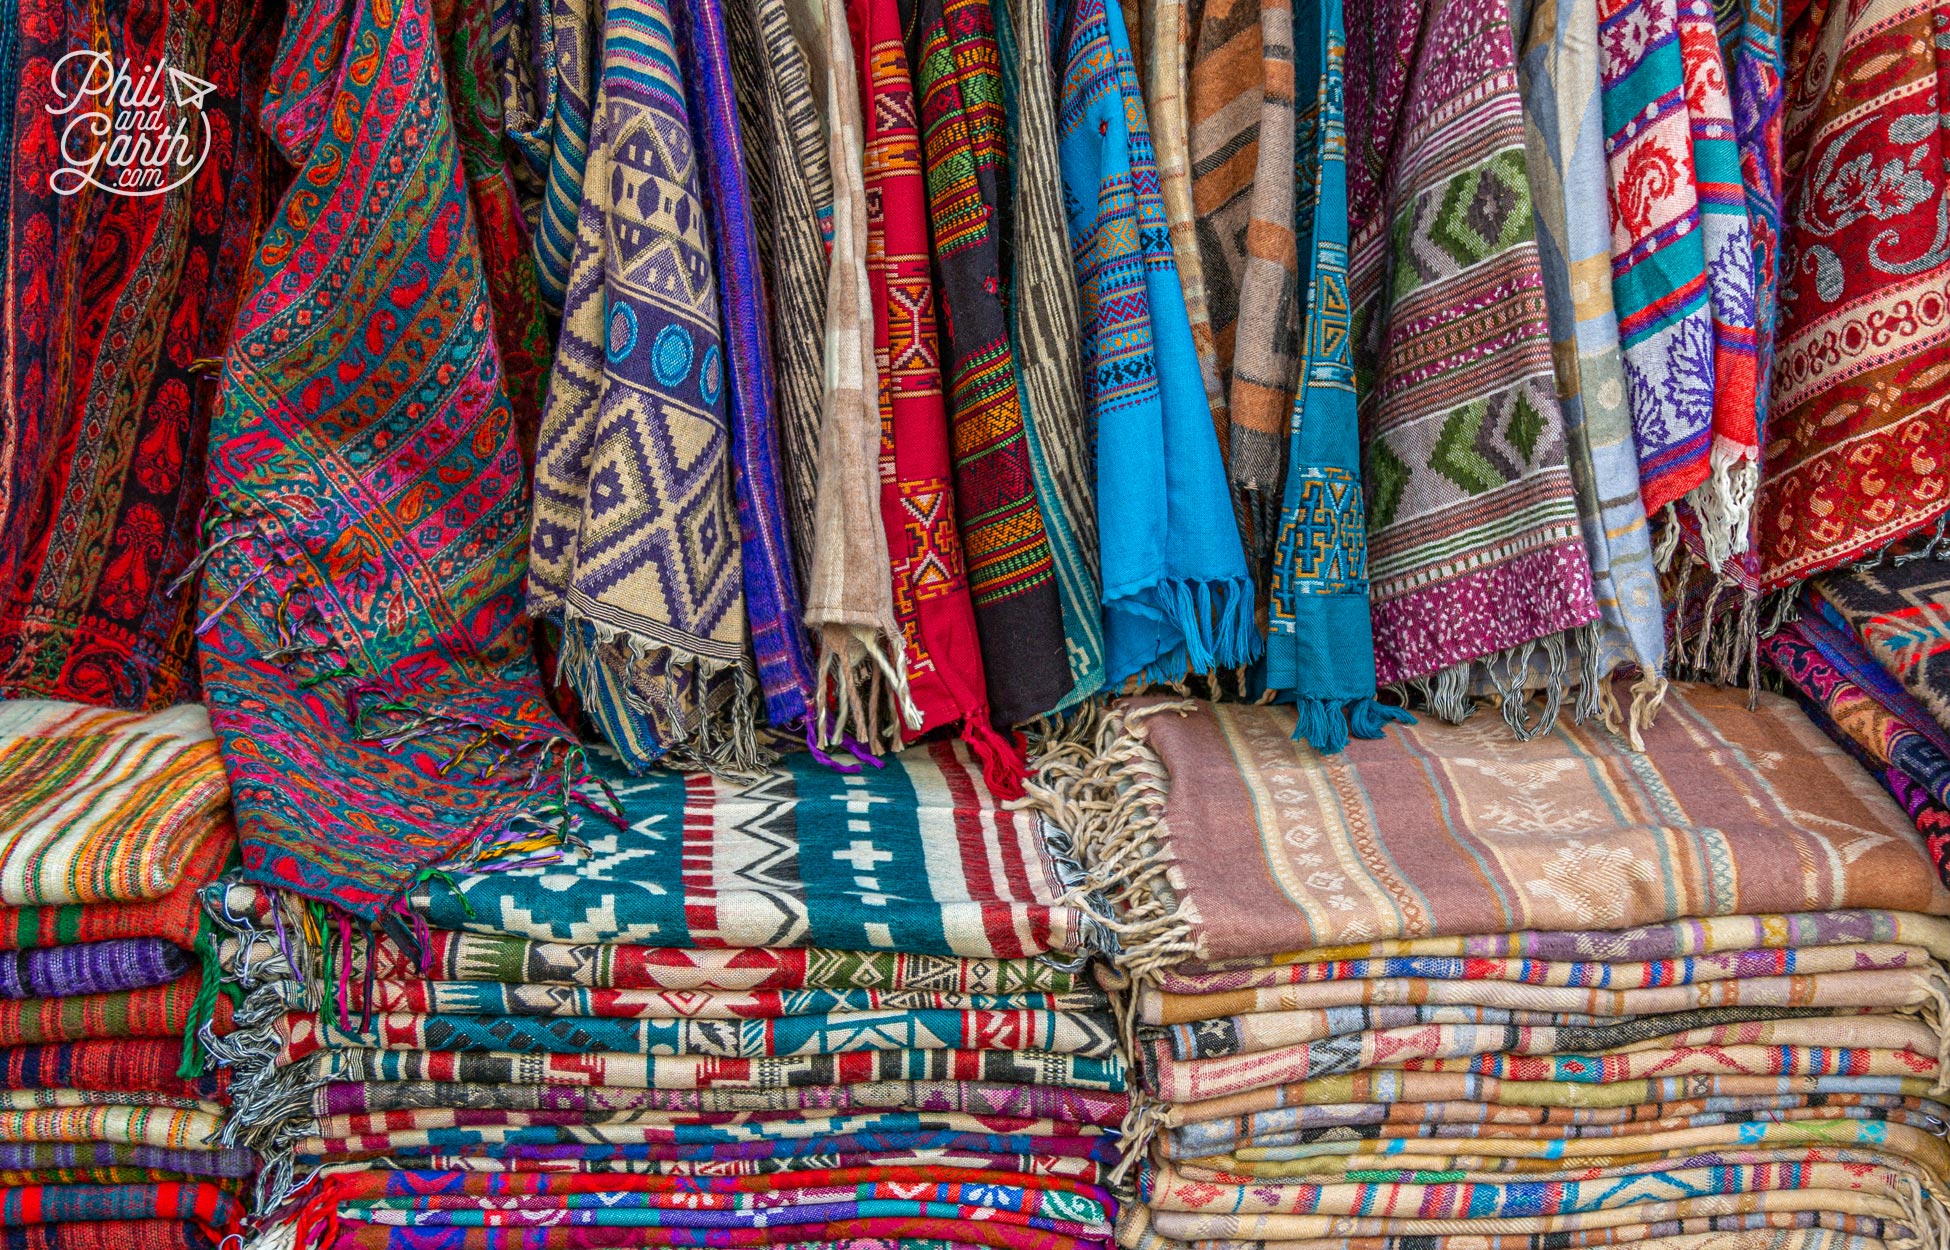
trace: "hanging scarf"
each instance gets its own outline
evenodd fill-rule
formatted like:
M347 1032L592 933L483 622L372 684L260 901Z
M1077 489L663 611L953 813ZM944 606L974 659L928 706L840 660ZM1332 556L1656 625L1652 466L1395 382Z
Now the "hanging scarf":
M1075 0L1065 22L1059 150L1081 299L1085 398L1097 431L1097 472L1109 685L1132 679L1166 680L1248 663L1260 652L1251 584L1224 485L1224 471L1198 371L1150 151L1143 104L1119 11L1096 0Z
M881 520L881 376L876 358L860 93L843 0L825 0L821 24L829 170L833 179L831 252L825 289L822 400L813 551L807 574L806 624L819 635L818 718L821 744L836 744L851 735L875 750L899 746L902 728L919 728L922 718L909 693L905 649L889 576L889 535Z
M1555 390L1507 6L1498 0L1447 0L1426 11L1403 0L1362 0L1347 22L1350 37L1371 41L1349 51L1348 92L1351 289L1369 518L1371 592L1379 679L1385 683L1440 675L1432 690L1435 711L1449 719L1468 713L1467 689L1479 675L1500 681L1511 726L1533 734L1549 723L1571 632L1597 618ZM1534 727L1521 728L1521 690L1534 644L1541 644L1550 664L1545 714Z
M1056 574L1072 687L1057 709L1078 705L1102 688L1105 674L1097 521L1089 443L1081 397L1077 293L1064 215L1062 173L1057 159L1055 75L1051 64L1049 6L1043 0L1013 0L993 8L1001 65L1014 198L1012 206L1014 266L1008 316L1033 481Z
M17 41L18 70L7 64L0 166L8 262L0 293L0 694L150 710L197 697L191 595L168 590L194 559L204 484L205 432L216 397L208 363L222 353L242 283L240 273L262 222L262 154L255 119L276 32L251 0L175 0L165 22L156 6L121 1L71 8L41 0L9 0L5 46ZM59 159L104 153L109 137L91 137L89 116L129 118L139 111L122 102L80 91L107 78L112 66L138 79L158 65L215 85L192 106L155 69L154 105L170 129L183 124L203 156L163 168L168 189L138 196L111 190ZM61 59L93 48L105 60ZM104 163L93 175L113 185L116 174Z
M801 591L813 557L819 434L822 407L827 261L833 210L833 181L826 145L826 125L815 102L808 61L793 33L784 0L758 0L724 9L758 257L770 300L770 336L787 529Z
M1706 477L1685 499L1698 518L1703 560L1708 567L1720 570L1734 553L1745 551L1759 469L1755 403L1757 357L1753 245L1727 73L1710 0L1679 0L1678 27L1712 326L1712 435Z
M1024 765L1017 748L991 725L982 662L957 528L947 416L942 397L928 244L926 196L917 110L895 0L849 0L849 26L867 100L866 171L869 240L868 251L881 408L881 508L893 573L895 605L905 639L908 688L922 719L905 732L909 740L939 726L961 721L963 735L982 758L989 788L1010 797L1019 796Z
M1056 580L1031 475L1004 293L1003 242L1010 234L1002 210L1009 197L999 57L987 0L919 0L915 18L914 61L954 439L957 512L992 714L999 723L1015 724L1052 711L1071 689Z
M1607 183L1600 98L1600 56L1596 10L1589 4L1545 0L1533 9L1519 70L1526 110L1526 140L1559 399L1565 417L1576 502L1602 626L1597 646L1584 657L1597 676L1608 676L1623 660L1635 664L1644 676L1634 698L1635 723L1619 726L1636 734L1661 697L1666 659L1665 619L1643 501L1613 297L1608 216L1585 209L1605 202ZM1609 681L1582 684L1583 710L1610 693Z
M657 0L609 5L579 237L541 438L531 542L529 611L564 627L563 672L606 737L637 770L675 750L684 761L747 769L758 764L752 668L747 649L739 539L729 467L719 309L683 83L678 76L667 9ZM669 205L637 192L656 185Z
M591 0L533 0L538 6L532 17L536 40L531 57L540 77L533 90L505 91L507 142L517 159L516 171L542 301L553 314L561 316L576 243L578 214L583 192L600 51ZM526 87L530 67L517 50L504 70L504 82L512 74ZM517 12L514 26L525 27L529 12Z
M1764 437L1769 403L1776 329L1779 317L1778 296L1783 175L1782 116L1784 97L1781 16L1777 0L1748 0L1743 6L1738 46L1729 63L1733 73L1732 100L1743 187L1753 248L1756 344L1755 416L1757 437Z
M1298 171L1296 224L1308 259L1300 382L1289 438L1289 456L1272 579L1266 686L1294 692L1299 717L1294 733L1325 754L1345 749L1349 735L1377 739L1389 721L1413 721L1406 711L1376 703L1374 654L1366 572L1366 528L1361 487L1358 418L1348 329L1346 155L1343 79L1345 48L1340 0L1317 0L1303 5L1293 61L1315 86L1311 103L1300 115L1295 141L1307 154Z
M1771 590L1860 558L1931 523L1950 507L1942 482L1950 457L1950 421L1942 378L1950 359L1941 310L1950 291L1950 254L1938 225L1950 211L1944 189L1943 84L1934 51L1937 9L1917 2L1867 10L1836 8L1800 26L1787 80L1796 92L1785 111L1789 190L1779 271L1781 311L1761 496L1760 585ZM1804 72L1817 57L1827 73Z
M798 585L788 539L779 470L767 296L758 266L753 218L742 156L745 146L738 127L735 86L719 0L680 0L675 8L687 83L695 92L692 125L708 190L704 205L715 247L729 376L728 409L735 490L742 545L744 598L767 715L774 730L801 732L812 746L817 732L810 719L813 679Z
M1243 238L1234 339L1230 362L1228 467L1231 485L1242 497L1254 534L1250 564L1259 568L1273 543L1287 464L1288 425L1294 409L1299 347L1297 336L1296 100L1295 13L1291 0L1261 0L1259 7L1260 82L1256 156Z
M431 15L420 0L375 9L358 0L303 0L291 6L265 112L268 130L299 171L262 241L223 372L223 404L212 425L209 477L214 506L204 590L203 679L228 774L248 874L373 919L390 907L420 869L517 845L547 845L513 823L537 808L541 781L560 767L565 788L548 802L566 818L571 767L555 753L567 736L543 699L520 602L525 510L521 456L502 379L487 285ZM377 162L383 152L399 153L400 169Z
M1144 92L1163 201L1170 229L1172 251L1188 313L1196 353L1223 454L1228 440L1224 369L1218 353L1207 299L1199 219L1193 192L1193 140L1188 109L1193 20L1185 0L1146 0L1142 21L1145 42L1158 52L1145 65Z

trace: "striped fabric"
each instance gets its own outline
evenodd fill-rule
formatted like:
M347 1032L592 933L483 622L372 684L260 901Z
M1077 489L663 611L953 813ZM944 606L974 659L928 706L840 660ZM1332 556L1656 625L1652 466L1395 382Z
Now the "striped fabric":
M206 714L200 705L185 705L147 716L37 700L0 702L0 901L12 906L140 901L161 898L175 889L185 865L203 845L228 829L228 787Z
M586 165L599 55L596 23L592 21L593 0L533 0L543 11L535 16L536 44L533 53L540 81L533 92L507 92L506 137L517 159L517 186L522 192L542 300L557 316L561 314L574 247ZM535 107L531 114L524 106L530 96Z
M1009 126L1014 268L1008 312L1034 484L1057 579L1072 686L1057 708L1071 707L1099 691L1105 678L1099 541L1091 443L1082 402L1078 295L1064 214L1062 176L1056 153L1056 96L1048 6L1040 0L1010 0L994 8Z
M1189 71L1189 149L1191 190L1205 299L1217 364L1219 393L1229 395L1251 194L1255 180L1264 70L1258 0L1208 0L1199 15Z

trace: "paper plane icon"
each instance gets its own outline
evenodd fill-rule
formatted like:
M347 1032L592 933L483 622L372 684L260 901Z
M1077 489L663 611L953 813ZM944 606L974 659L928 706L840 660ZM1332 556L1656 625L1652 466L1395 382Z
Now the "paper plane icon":
M171 67L166 67L166 73L179 107L201 109L203 99L216 89L216 85Z

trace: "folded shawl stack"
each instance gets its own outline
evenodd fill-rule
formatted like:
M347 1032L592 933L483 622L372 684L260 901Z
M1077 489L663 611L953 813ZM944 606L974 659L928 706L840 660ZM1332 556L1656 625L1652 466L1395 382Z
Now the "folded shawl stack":
M1118 1239L1129 1248L1284 1244L1586 1246L1749 1232L1781 1247L1933 1245L1950 1225L1950 1153L1944 1150L1946 893L1905 815L1787 699L1677 686L1639 754L1614 735L1564 724L1515 748L1494 716L1404 728L1329 758L1291 740L1292 714L1277 709L1137 700L1120 703L1101 724L1098 749L1053 757L1033 793L1072 833L1086 880L1112 900L1123 945L1115 981L1135 1071L1129 1156L1141 1201L1124 1207Z
M0 1225L50 1246L104 1245L210 1247L239 1224L241 1192L256 1163L250 1152L216 1145L229 1104L222 1074L205 1074L204 1040L229 1032L230 1002L218 992L214 949L201 921L198 890L218 877L236 851L226 783L206 714L193 704L146 716L43 701L0 702Z
M212 914L225 926L224 969L251 991L221 1052L231 1061L237 1110L226 1136L266 1152L262 1209L305 1247L418 1246L417 1236L489 1237L485 1224L610 1238L602 1245L761 1244L885 1238L939 1238L1012 1250L1107 1244L1112 1210L1105 1186L1128 1101L1106 996L1076 969L1093 934L1089 915L1064 901L1066 868L1034 815L1000 807L964 744L939 743L890 758L883 769L838 777L803 753L752 782L666 775L637 779L606 757L595 768L616 791L624 817L559 864L425 880L407 899L413 923L397 934L340 926L317 910L242 883L211 891Z

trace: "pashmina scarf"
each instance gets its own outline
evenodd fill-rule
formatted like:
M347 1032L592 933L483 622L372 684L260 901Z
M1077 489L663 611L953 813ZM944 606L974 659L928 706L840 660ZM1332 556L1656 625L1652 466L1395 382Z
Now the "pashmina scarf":
M573 763L554 769L566 734L544 699L520 602L525 513L523 457L502 371L474 204L457 137L479 121L456 122L425 1L303 0L290 6L265 115L268 132L299 172L260 242L225 366L209 464L213 509L206 548L201 672L232 789L247 870L255 877L375 919L422 868L490 847L535 806L543 777L574 783Z
M190 956L180 947L158 938L139 938L0 954L0 999L53 998L68 995L143 989L171 982L189 970Z
M1779 273L1784 187L1783 110L1785 97L1781 6L1777 0L1749 0L1741 6L1738 42L1728 54L1734 122L1749 227L1753 244L1754 320L1756 335L1755 397L1757 442L1765 436L1772 382L1775 340L1779 319Z
M12 907L139 902L164 898L178 888L186 865L205 862L201 853L207 844L225 842L228 789L204 708L191 703L147 716L87 708L80 705L25 699L0 702L0 901Z
M806 622L819 638L816 698L821 745L834 745L850 735L875 750L899 745L902 728L917 728L923 720L909 689L907 652L891 579L890 531L883 525L882 442L883 373L876 358L876 318L869 266L869 222L860 85L843 0L823 0L820 31L827 127L826 165L832 180L832 227L824 298L823 378L813 545L807 571Z
M1195 18L1206 10L1177 0L1146 0L1141 17L1142 42L1155 51L1143 64L1144 91L1163 201L1170 229L1172 251L1186 304L1196 353L1223 454L1228 443L1224 368L1217 350L1206 291L1199 216L1194 193L1195 159L1189 109Z
M1137 702L1116 712L1105 735L1120 759L1095 780L1057 781L1054 807L1067 819L1083 867L1139 849L1164 868L1106 888L1126 925L1122 958L1127 966L1234 959L1262 962L1282 951L1388 938L1657 924L1682 916L1885 906L1939 912L1944 901L1915 833L1889 799L1785 698L1762 694L1750 711L1745 694L1693 686L1673 693L1641 756L1602 730L1565 725L1522 746L1501 745L1496 768L1478 767L1489 714L1471 724L1402 726L1380 742L1357 741L1331 763L1290 739L1291 715L1275 708ZM1528 809L1547 789L1556 810L1582 813L1574 826L1506 826L1486 813ZM1098 786L1118 796L1097 811ZM1172 777L1198 777L1197 786L1173 786ZM1375 828L1389 830L1385 849L1371 837Z
M1581 696L1586 706L1610 688L1603 679L1627 659L1641 670L1643 684L1635 690L1635 714L1653 710L1666 664L1665 619L1643 499L1611 280L1610 225L1607 214L1585 210L1606 200L1607 188L1605 137L1600 98L1601 57L1596 9L1591 5L1545 0L1533 7L1519 71L1525 103L1526 141L1546 303L1578 512L1603 627L1595 655L1586 655L1598 678L1587 677Z
M759 765L755 676L748 648L739 518L735 506L720 298L690 116L696 83L680 74L667 3L645 0L606 9L601 73L566 311L543 419L530 548L529 609L564 628L562 670L607 740L638 771L675 750L679 761L746 769Z
M1108 685L1181 677L1250 663L1263 645L1255 627L1252 585L1224 484L1224 469L1203 390L1153 163L1141 93L1120 11L1098 0L1075 0L1064 22L1058 149L1081 299L1085 404L1095 430Z
M743 557L744 601L766 712L773 730L804 733L809 746L817 734L807 715L812 703L813 677L789 540L779 469L768 305L758 258L728 45L720 0L679 0L670 10L676 18L686 85L696 93L690 120L707 193L704 204L717 267L729 377L726 406L730 421L730 447Z
M1950 357L1950 324L1940 314L1950 281L1950 255L1935 236L1946 209L1942 181L1913 172L1937 167L1944 158L1938 62L1931 50L1937 10L1916 2L1828 10L1825 21L1801 23L1789 58L1791 93L1784 112L1788 202L1784 210L1776 355L1760 497L1760 585L1768 591L1854 561L1934 521L1950 506L1941 475L1950 458L1950 421L1944 413L1944 361Z
M522 0L515 22L532 21L535 39L533 54L538 90L507 93L506 140L517 162L514 168L532 248L539 297L552 315L561 316L574 252L587 162L599 56L594 0Z
M1801 624L1790 624L1760 643L1761 655L1788 680L1798 695L1821 709L1825 729L1831 725L1866 754L1876 769L1894 767L1911 777L1938 805L1950 805L1950 756L1914 727L1914 721L1895 711L1848 678L1811 639Z
M0 695L157 710L197 696L191 595L168 592L194 561L205 496L206 433L216 399L208 371L227 341L265 204L257 114L275 37L270 8L249 0L117 0L77 7L46 0L9 0L0 106L0 229L6 233L7 274L0 282ZM114 181L128 122L154 110L158 125L195 146L173 159L119 170L125 178L156 174L154 184Z
M1078 295L1063 202L1062 172L1057 156L1056 71L1052 63L1050 6L1040 0L1009 0L992 8L1001 63L1013 201L1009 206L1014 264L1007 310L1032 478L1057 581L1071 688L1056 706L1059 711L1075 706L1099 692L1105 679L1100 559L1091 449L1082 400Z
M1258 168L1257 150L1267 67L1257 0L1209 0L1182 19L1186 25L1188 109L1187 158L1198 267L1202 278L1216 376L1214 411L1224 453L1233 448L1225 404L1231 381L1250 206ZM1180 238L1173 234L1174 256Z
M815 99L809 62L794 34L784 0L765 0L724 9L757 254L770 301L769 346L772 357L786 526L802 593L814 553L820 428L823 402L828 248L833 225L834 185L826 142L826 125Z
M958 524L947 411L942 389L919 115L895 0L848 0L848 25L864 97L868 259L881 416L880 507L892 569L894 604L905 642L907 687L919 716L903 728L907 739L959 720L963 736L982 757L987 785L1001 795L1019 795L1024 764L1017 746L992 725L984 668Z
M1347 280L1346 149L1343 82L1345 47L1339 0L1321 0L1305 9L1306 28L1295 42L1294 57L1316 89L1296 134L1309 147L1298 193L1297 229L1307 257L1298 390L1290 429L1287 472L1273 567L1265 682L1269 689L1292 692L1296 706L1296 733L1327 754L1343 750L1350 735L1378 738L1387 723L1413 719L1404 711L1376 702L1372 623L1369 609L1357 407L1350 353ZM1235 445L1235 482L1240 459Z
M236 848L234 835L226 828L219 836L207 838L182 859L179 882L171 892L158 899L108 906L73 904L0 908L0 950L21 950L136 938L160 938L187 949L196 944L203 921L201 892L232 859Z
M432 927L553 941L653 943L679 947L815 947L1008 959L1082 951L1089 937L1086 913L1068 901L1037 816L1003 807L1001 797L985 787L972 754L954 742L938 742L892 757L881 770L840 776L805 754L786 757L775 770L750 781L659 773L636 779L599 757L594 767L615 792L624 821L587 839L588 852L562 863L425 881L406 903Z
M1950 562L1928 558L1894 561L1825 578L1815 584L1820 595L1849 626L1872 658L1908 692L1942 731L1950 732Z
M1014 351L1006 310L1004 245L1009 223L1003 211L1009 189L1000 61L989 0L920 0L915 9L912 52L953 433L955 498L966 571L973 602L991 713L998 723L1017 724L1053 710L1072 689L1052 554L1044 532L1028 456Z
M1370 583L1379 680L1385 684L1438 676L1431 706L1456 721L1469 712L1466 692L1480 660L1503 694L1506 719L1521 733L1543 732L1560 694L1565 635L1597 617L1555 390L1541 268L1538 260L1509 11L1500 0L1447 0L1428 8L1398 0L1365 0L1348 11L1350 292L1368 510ZM1536 726L1523 726L1522 691L1534 645L1541 643L1550 661L1546 706ZM1508 651L1508 677L1495 662Z
M1819 649L1826 660L1895 716L1911 724L1913 731L1925 737L1942 753L1950 756L1950 727L1939 723L1921 702L1904 685L1898 674L1883 666L1845 616L1821 590L1822 586L1839 579L1831 577L1812 584L1800 597L1800 617L1795 623L1810 643Z

